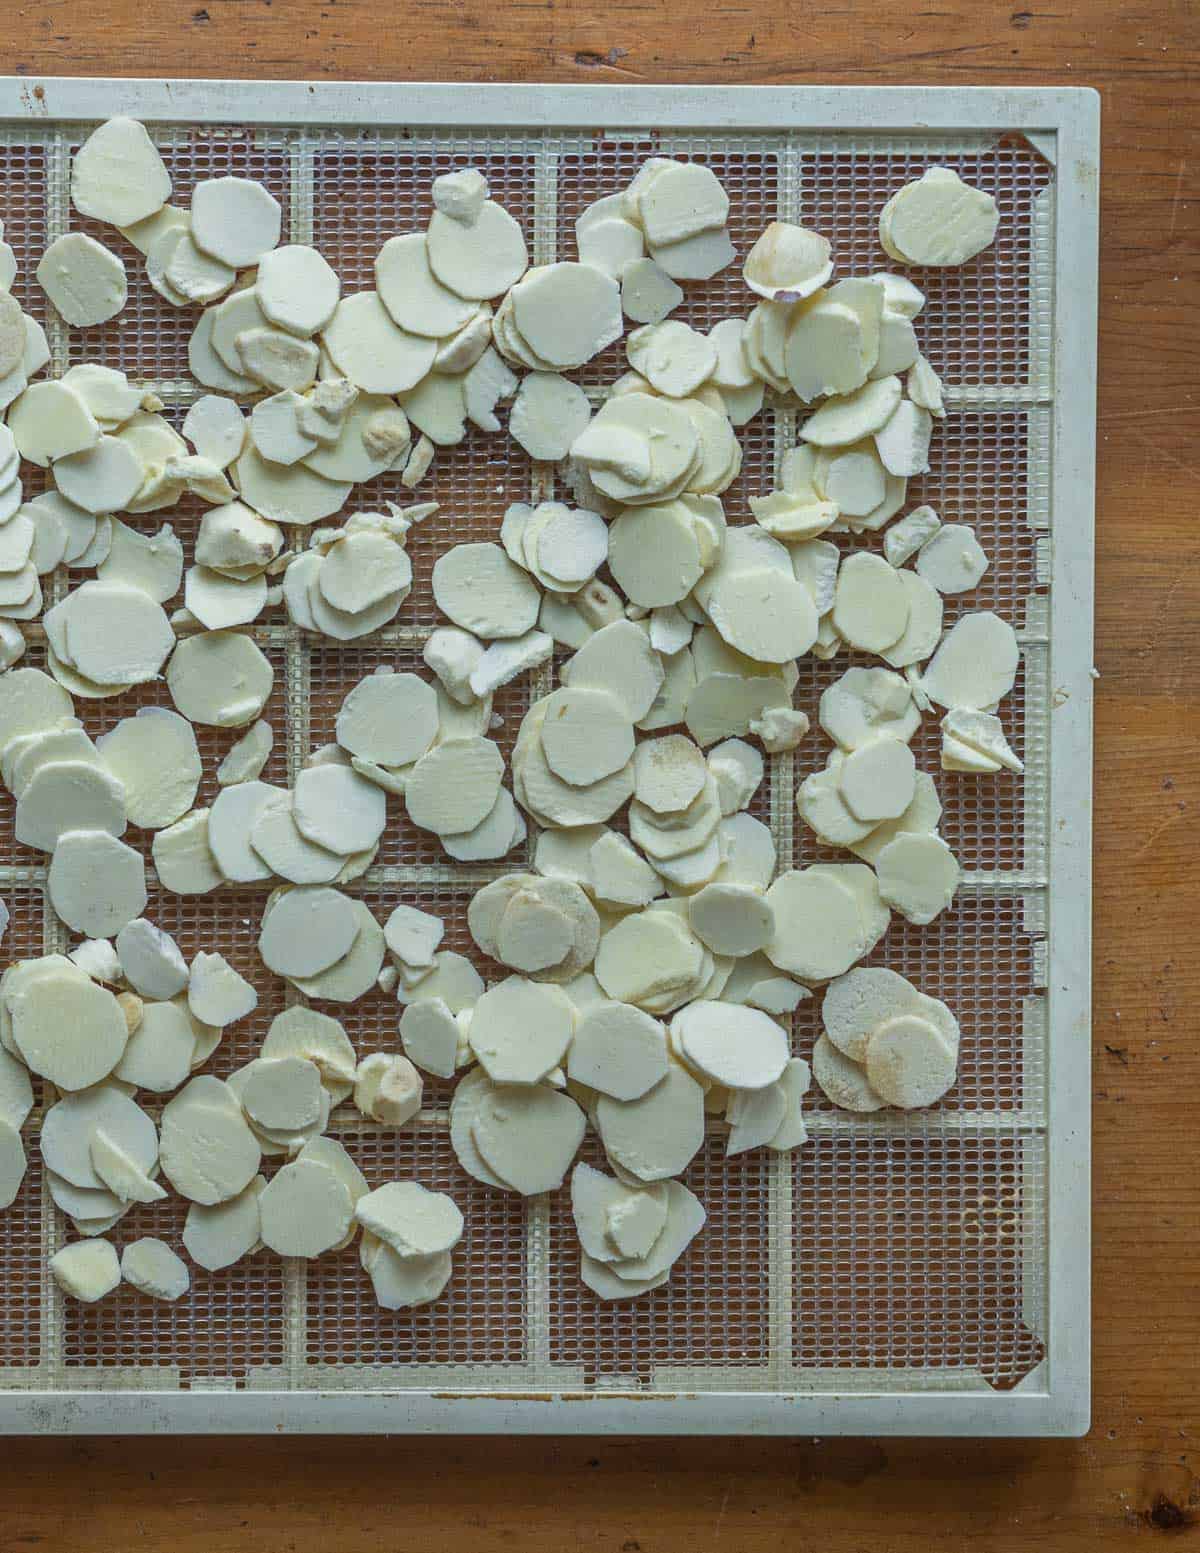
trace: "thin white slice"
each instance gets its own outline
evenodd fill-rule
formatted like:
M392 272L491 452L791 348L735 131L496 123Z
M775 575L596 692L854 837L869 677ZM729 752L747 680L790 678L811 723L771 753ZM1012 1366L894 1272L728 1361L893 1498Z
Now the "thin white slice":
M281 1256L315 1257L331 1249L343 1240L353 1220L354 1207L350 1190L332 1169L310 1158L285 1165L271 1180L258 1200L263 1244Z
M245 1017L257 1007L258 997L253 987L218 953L201 951L192 959L187 997L190 1011L200 1023L221 1028Z
M201 181L193 190L191 203L192 233L196 243L202 250L237 270L253 266L278 244L282 221L282 212L278 201L262 184L250 179L228 176Z
M775 934L764 951L776 967L807 980L821 980L842 974L867 951L871 940L853 891L837 877L805 869L786 872L769 887L766 897L774 912Z
M966 183L950 168L935 166L927 169L920 179L907 183L890 198L879 215L879 239L891 257L910 264L944 266L962 264L992 244L1000 220L995 197Z
M73 156L71 170L71 199L80 214L120 227L127 227L152 217L171 195L171 180L160 155L142 124L132 118L120 116L109 119L94 130Z
M496 801L503 772L503 759L493 742L482 738L452 740L437 746L416 763L406 790L406 801L409 817L417 826L440 834L453 834L472 829L486 818Z
M989 560L976 538L974 530L967 525L947 524L935 532L921 547L915 564L917 573L940 593L952 595L968 591L976 586L988 568Z
M348 953L358 935L359 921L353 902L339 891L320 886L299 886L282 893L264 915L258 943L259 951L267 967L282 976L309 977L318 975Z
M130 1037L120 1062L114 1071L115 1077L142 1089L159 1094L174 1090L186 1080L191 1070L196 1038L196 1028L185 1000L181 998L172 1001L148 1002L144 1005L142 1021Z
M915 791L915 757L907 744L897 739L882 738L847 754L838 771L838 782L842 797L858 820L874 824L881 820L898 818L912 802Z
M540 599L536 586L525 572L516 566L498 545L487 543L459 544L439 558L433 567L432 584L436 604L456 625L486 639L521 636L535 626Z
M572 1213L584 1253L599 1262L612 1262L623 1256L647 1254L659 1237L667 1221L667 1187L662 1184L640 1187L631 1186L582 1162L575 1166L571 1176ZM628 1237L638 1237L638 1251L623 1250L617 1243L617 1237L630 1244Z
M239 1096L243 1109L254 1124L268 1131L299 1132L311 1126L320 1117L322 1108L320 1075L315 1065L304 1058L291 1056L278 1058L257 1058L249 1065Z
M47 876L47 893L58 916L75 931L91 937L109 937L142 913L148 897L142 855L103 830L68 830L59 835Z
M360 1198L355 1207L355 1216L361 1225L379 1238L402 1258L431 1256L452 1250L462 1237L464 1222L462 1212L447 1194L431 1191L414 1181L392 1181Z
M6 1119L0 1118L0 1209L9 1207L17 1197L25 1176L27 1162L23 1143L18 1128Z
M904 569L898 573L908 601L908 620L903 634L897 641L882 652L883 661L896 668L903 668L927 660L936 648L941 638L943 625L943 606L940 594L925 578Z
M621 276L621 305L626 317L637 324L660 323L683 301L684 293L667 271L653 258L635 259L626 266Z
M259 1199L267 1183L262 1176L256 1176L241 1192L219 1204L208 1206L193 1202L189 1207L182 1234L183 1243L193 1261L210 1271L218 1271L235 1263L261 1245Z
M960 755L973 754L985 760L993 770L1003 768L1019 773L1024 770L1024 765L1014 753L1007 742L1000 719L989 714L962 708L956 708L948 711L941 723L943 738L943 768L947 770L946 751L952 741Z
M946 635L921 679L921 686L929 697L943 707L990 711L1012 690L1020 657L1020 651L1012 626L993 613L984 612L961 617Z
M221 469L226 468L240 456L245 442L246 424L242 411L234 401L222 395L203 395L190 408L182 426L183 434L199 454L209 459Z
M874 1031L886 1021L915 1010L919 995L915 987L903 977L885 967L858 967L828 984L822 1004L822 1017L827 1037L847 1057L856 1062L863 1062Z
M94 1238L72 1242L54 1254L49 1261L49 1268L58 1286L65 1294L84 1303L95 1303L116 1289L121 1281L121 1267L116 1249L106 1239Z
M765 229L747 255L743 268L743 277L751 290L768 300L790 303L809 296L825 283L832 272L831 246L828 240L816 232L792 223L772 222Z
M587 426L592 413L586 395L580 387L556 373L532 372L523 377L510 410L508 426L511 437L534 459L556 461L565 458L574 440Z
M378 841L386 821L386 801L383 792L346 766L328 765L306 769L297 777L293 791L293 813L297 827L311 842L344 855L370 848Z
M153 1237L143 1237L126 1245L121 1254L121 1273L125 1282L152 1298L169 1302L179 1300L190 1289L190 1273L185 1263L163 1240Z
M149 1203L166 1199L166 1190L145 1171L132 1156L101 1127L96 1127L89 1135L90 1158L93 1168L106 1189L124 1202Z
M496 1083L534 1085L562 1061L573 1035L575 1019L572 1003L558 987L514 976L487 990L475 1005L470 1034L471 1045L484 1069Z
M934 834L918 834L901 832L882 849L875 861L881 897L910 921L920 925L927 925L951 904L959 884L961 872L957 859L942 838Z
M292 977L292 984L305 996L339 1002L353 1002L374 986L385 956L383 933L367 905L360 900L354 902L359 922L359 932L349 952L325 971L311 977Z
M822 693L819 716L822 728L844 750L852 750L881 736L910 740L920 725L921 718L908 685L900 675L884 669L856 668L849 670Z
M91 1141L101 1130L122 1149L145 1175L153 1171L158 1157L158 1142L153 1121L133 1100L109 1083L61 1099L49 1109L44 1120L40 1143L46 1167L74 1186L99 1191L104 1185L92 1162Z
M183 895L208 893L226 881L216 863L208 843L208 808L194 811L171 826L155 834L152 843L153 861L159 881L165 889Z
M478 1149L490 1169L510 1188L528 1197L556 1189L563 1182L583 1138L586 1124L584 1114L570 1097L544 1085L495 1085L479 1099L472 1132Z
M112 319L124 308L127 298L127 283L125 267L122 260L88 234L71 232L54 240L46 249L37 267L37 278L56 310L68 325L79 328L95 326Z
M182 1197L205 1206L225 1202L241 1193L257 1175L262 1150L229 1088L219 1080L204 1075L194 1079L164 1107L161 1124L160 1155L164 1174Z
M271 322L297 335L308 337L323 329L332 317L340 297L340 280L318 250L304 245L287 244L264 253L259 260L254 290L261 310Z
M139 915L116 934L116 954L120 955L121 968L130 986L143 997L160 1000L172 998L188 986L188 965L173 937Z
M812 1056L812 1073L823 1092L832 1103L840 1108L860 1113L874 1112L882 1108L886 1103L870 1084L863 1066L849 1058L835 1046L823 1031L814 1045Z
M784 1122L789 1102L781 1078L777 1081L756 1091L736 1091L731 1098L726 1114L730 1127L726 1148L727 1158L767 1145L776 1136Z
M610 275L590 264L565 261L538 268L513 289L513 322L534 353L553 366L567 369L579 367L620 337L623 328L617 283Z
M620 1002L602 1002L588 1009L579 1020L569 1054L567 1068L568 1076L618 1100L635 1100L646 1094L666 1076L668 1064L666 1037L662 1025L642 1010Z
M253 640L238 631L208 632L179 641L171 657L166 674L168 688L177 709L193 723L219 727L240 727L257 719L273 688L274 674L271 664Z
M183 547L170 525L164 525L156 534L143 534L114 518L111 527L111 539L108 554L97 568L97 577L102 582L138 588L159 604L165 603L178 591L183 571Z
M500 295L521 278L528 264L528 255L524 237L518 224L499 204L489 200L483 203L474 221L467 226L441 210L435 210L430 220L427 237L428 264L439 282L460 297L481 301Z
M217 768L216 778L219 786L227 786L255 779L262 771L270 757L274 744L274 732L272 726L263 720L253 725L245 735L231 746Z
M699 1083L678 1064L672 1063L659 1083L641 1097L627 1102L601 1095L596 1105L595 1122L609 1159L639 1180L653 1182L680 1175L701 1147L704 1139L703 1091Z
M907 477L925 472L929 467L929 447L932 428L932 417L928 411L916 405L910 400L902 400L884 425L875 431L875 443L881 460L886 469L894 475Z
M398 328L384 307L376 292L368 291L343 298L323 334L324 345L335 364L348 379L364 392L379 394L394 394L414 388L431 369L438 342Z
M631 621L619 620L596 631L564 666L561 672L562 682L572 688L600 689L620 696L632 721L638 722L646 716L663 682L664 674L660 658L650 645L648 634Z
M78 760L49 762L37 770L15 806L14 832L19 842L53 853L63 834L69 831L104 832L116 837L124 833L127 820L123 787L117 780L95 764Z
M36 382L26 389L8 410L8 425L22 457L44 468L57 459L93 448L100 439L101 429L95 417L83 398L67 381Z
M947 1044L932 1022L912 1013L889 1019L873 1033L866 1052L865 1067L869 1083L886 1103L905 1109L912 1109L933 1104L951 1088L955 1080L957 1063L956 1051Z
M267 807L285 797L285 791L271 784L255 780L227 787L219 792L209 812L208 843L215 861L224 878L239 883L257 882L270 877L270 869L252 847L251 840L257 820Z
M689 1066L716 1083L737 1089L760 1089L777 1081L788 1058L787 1035L775 1020L755 1008L712 1000L698 1000L681 1009L672 1020L672 1037Z
M689 921L695 935L716 954L741 957L762 949L775 933L772 908L758 891L743 885L727 883L711 883L703 887L689 901Z
M237 277L236 269L202 251L197 245L191 231L185 230L174 244L163 273L167 285L187 300L203 304L215 301L229 291Z
M460 1031L455 1017L441 998L420 998L406 1006L400 1021L400 1034L405 1053L409 1060L424 1071L443 1078L451 1078L456 1070L458 1044Z
M137 495L145 478L145 467L132 447L114 437L103 435L92 448L60 459L54 467L54 479L59 492L68 501L93 514L108 514L127 508Z
M202 772L200 756L193 729L186 719L163 707L145 707L98 739L96 748L105 767L123 786L129 823L148 829L161 829L180 819L194 803Z

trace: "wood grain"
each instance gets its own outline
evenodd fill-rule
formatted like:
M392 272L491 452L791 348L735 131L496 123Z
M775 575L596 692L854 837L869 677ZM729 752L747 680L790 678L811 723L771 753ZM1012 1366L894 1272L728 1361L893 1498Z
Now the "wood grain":
M5 9L5 68L18 73L562 81L1095 84L1104 97L1097 729L1095 1091L1095 1425L1087 1441L1054 1443L485 1441L9 1442L0 1456L0 1549L124 1550L135 1540L149 1553L378 1553L378 1549L646 1553L821 1547L824 1553L926 1553L930 1546L1085 1553L1173 1536L1200 1543L1196 1432L1200 1425L1200 1129L1196 1122L1199 893L1192 828L1200 803L1200 702L1196 683L1200 612L1200 284L1195 180L1200 169L1200 20L1194 0L1059 0L1051 6L879 0L860 6L718 0L703 7L629 0L591 7L572 0L417 0L403 8L350 0L15 0Z

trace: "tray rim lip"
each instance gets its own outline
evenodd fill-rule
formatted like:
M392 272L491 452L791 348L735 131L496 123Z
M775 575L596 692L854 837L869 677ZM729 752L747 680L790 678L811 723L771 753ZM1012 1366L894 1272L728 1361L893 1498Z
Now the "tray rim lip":
M161 79L150 78L0 76L0 120L76 122L109 118L117 88L123 113L162 122L186 122L201 116L217 121L227 105L234 122L289 125L357 123L538 129L582 126L776 130L969 130L1086 132L1091 125L1098 145L1099 94L1091 87L747 86L584 85L543 83L471 83L465 94L462 83L331 81L321 82L215 78Z
M484 1390L220 1392L6 1390L0 1373L0 1434L297 1433L848 1434L1078 1438L1090 1424L1090 1178L1091 850L1096 356L1100 97L1089 87L586 86L539 84L462 84L0 77L0 124L39 123L48 128L109 117L116 93L123 112L158 123L226 120L245 124L480 127L537 130L584 127L842 133L985 131L1025 133L1056 166L1051 488L1054 517L1050 619L1051 740L1049 822L1049 1033L1048 1359L1010 1393L980 1388L950 1392L701 1392L649 1397L616 1392L507 1394Z

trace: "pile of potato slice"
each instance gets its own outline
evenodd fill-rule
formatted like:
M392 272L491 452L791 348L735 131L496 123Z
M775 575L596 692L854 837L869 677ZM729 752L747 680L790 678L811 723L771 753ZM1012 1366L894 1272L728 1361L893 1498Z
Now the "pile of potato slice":
M280 202L253 179L211 177L173 206L170 172L142 125L118 117L96 130L74 155L75 209L118 230L165 306L201 309L188 349L198 394L177 432L159 400L112 367L87 363L35 382L51 361L40 327L0 291L0 775L15 799L16 839L49 855L48 899L78 945L8 967L0 981L0 1202L20 1188L33 1076L48 1087L40 1144L53 1198L81 1235L51 1261L64 1291L94 1301L124 1282L157 1299L184 1297L190 1268L153 1236L116 1250L104 1237L132 1207L177 1193L190 1203L182 1244L196 1266L216 1270L258 1250L308 1259L360 1242L360 1260L385 1310L429 1302L446 1289L464 1217L450 1198L409 1180L369 1186L329 1125L347 1100L378 1127L405 1128L421 1116L425 1077L454 1081L449 1138L463 1170L490 1189L534 1196L570 1183L584 1282L601 1299L631 1299L660 1287L705 1222L704 1207L680 1179L719 1119L728 1155L803 1145L809 1063L791 1054L787 1019L815 987L826 989L812 1074L833 1104L855 1112L932 1105L954 1085L960 1036L953 1012L891 971L859 964L885 939L894 911L923 926L951 907L959 880L933 775L919 770L910 745L926 713L942 708L942 768L960 777L1021 770L996 711L1015 683L1020 653L1011 625L986 610L943 623L943 601L974 589L990 564L972 529L921 505L904 515L908 479L926 472L944 395L916 334L926 298L907 275L832 278L837 256L821 233L773 221L743 259L747 312L703 330L673 317L687 290L734 263L727 193L702 163L659 157L577 218L577 257L531 267L523 229L470 166L434 179L427 228L389 237L374 260L374 289L350 294L316 248L284 243ZM253 628L276 617L335 644L367 638L400 617L414 585L407 539L437 504L347 506L355 486L391 472L411 491L468 430L495 435L507 433L559 480L558 497L497 512L494 538L449 545L433 564L432 598L445 621L425 637L425 675L382 663L344 696L332 744L311 751L288 788L261 779L276 737L263 716L275 678ZM259 995L214 946L191 960L148 918L145 861L127 827L149 831L158 884L181 895L263 886L258 957L301 1000L274 1020L257 1057L223 1079L199 1072ZM385 924L352 892L400 810L458 863L500 865L466 912L474 944L505 973L491 982L444 943L442 919L399 901ZM879 216L882 248L902 265L960 265L988 247L998 227L995 201L944 167L895 192ZM811 717L793 704L801 658L861 655L822 695L817 717L833 748L797 770L797 809L814 836L858 859L779 870L771 829L752 811L770 755L800 751ZM125 260L86 232L52 242L36 276L66 325L83 330L118 317L129 295ZM769 403L798 410L799 438L741 526L728 523L722 498L743 469L739 430ZM395 1047L359 1058L341 1023L309 1002L348 1005L377 991L398 1001ZM558 683L531 701L506 763L493 710L494 692L553 663ZM174 707L146 706L94 740L76 705L161 681ZM210 807L195 807L203 767L192 725L235 730ZM173 508L186 494L205 504L189 563L170 523L151 533L126 520ZM570 377L622 340L628 368L597 398ZM93 570L43 610L41 578ZM39 617L47 671L17 666ZM46 494L23 501L22 460L48 471ZM591 1127L612 1174L575 1161Z

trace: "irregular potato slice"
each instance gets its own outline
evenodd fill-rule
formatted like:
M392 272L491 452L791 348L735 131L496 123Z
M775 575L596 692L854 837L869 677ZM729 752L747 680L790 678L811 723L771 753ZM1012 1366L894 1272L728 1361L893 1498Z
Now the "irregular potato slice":
M400 1258L425 1257L451 1251L462 1237L464 1222L462 1213L448 1195L431 1191L414 1181L395 1181L386 1184L360 1198L355 1207L355 1216L363 1228L379 1238Z
M838 783L842 796L857 819L874 824L881 820L898 818L912 802L915 790L915 759L909 746L899 739L882 738L847 754L838 769Z
M14 828L17 841L53 853L63 834L70 830L101 831L117 837L125 832L127 819L123 786L97 764L77 760L50 761L35 772L16 805Z
M812 1073L821 1089L832 1103L840 1108L860 1113L875 1112L887 1104L873 1088L862 1065L850 1059L831 1042L823 1031L815 1043L812 1055Z
M46 249L37 267L37 278L56 310L68 325L79 328L96 326L114 317L124 308L127 298L127 281L125 267L121 259L88 234L71 232L54 240Z
M555 1189L562 1183L583 1138L586 1123L582 1110L567 1096L541 1084L494 1085L479 1096L472 1127L475 1144L489 1168L510 1189L528 1196Z
M206 1206L224 1202L240 1194L257 1175L262 1150L232 1093L223 1082L205 1075L193 1079L163 1108L160 1147L163 1172L181 1196Z
M442 285L461 297L478 301L498 296L519 281L528 266L528 252L520 227L510 214L492 200L486 200L469 226L440 210L435 210L430 220L427 237L428 262L434 275Z
M385 956L385 944L382 930L367 905L361 901L354 901L360 930L349 952L327 970L311 977L292 977L292 984L305 996L339 1002L352 1002L362 996L374 986Z
M1012 626L991 611L962 616L947 634L921 677L920 684L926 695L943 707L990 711L1012 691L1020 658L1020 650Z
M40 1140L43 1157L48 1168L73 1186L100 1192L104 1184L93 1165L92 1142L101 1131L132 1160L137 1170L148 1177L155 1169L158 1158L158 1141L153 1121L137 1104L113 1084L105 1083L59 1099L46 1113Z
M219 1204L208 1206L193 1202L189 1207L182 1235L184 1245L194 1262L210 1271L218 1271L235 1263L261 1246L259 1199L267 1183L262 1176L256 1176L241 1192Z
M194 1018L203 1024L222 1029L227 1025L245 1017L257 1007L258 997L254 989L220 954L201 951L194 958L191 964L188 991L188 1006Z
M47 876L48 893L57 915L73 930L91 937L109 937L141 914L146 905L147 893L142 855L103 830L71 829L59 834Z
M248 636L232 631L217 631L183 639L176 646L167 668L167 685L177 709L193 723L219 727L240 727L257 719L273 689L274 672L268 659Z
M821 727L843 750L850 751L883 735L910 741L920 725L920 713L913 700L910 688L901 676L888 670L852 668L822 693L819 715Z
M432 368L438 342L399 328L393 321L376 292L362 292L341 300L323 335L324 345L334 363L348 379L364 392L379 394L394 394L413 389Z
M101 433L100 425L85 401L68 380L33 383L13 403L8 412L8 425L22 457L44 468L59 458L88 450L98 443Z
M592 413L586 395L579 386L553 372L532 372L522 379L509 414L508 430L512 438L534 459L557 461L566 457L574 440L587 426Z
M903 668L927 660L936 648L942 636L943 620L943 607L940 595L923 577L908 571L900 571L898 575L907 597L908 607L908 619L903 635L881 654L885 662L896 668Z
M49 1259L49 1268L58 1287L67 1295L84 1303L95 1303L116 1289L121 1281L121 1268L117 1252L110 1242L101 1238L92 1238L69 1243Z
M562 1062L573 1036L575 1021L573 1005L559 988L514 975L486 991L475 1005L470 1032L471 1046L488 1075L498 1084L534 1085Z
M360 922L353 902L339 891L319 886L299 886L282 892L264 914L258 942L259 952L268 968L285 977L315 977L349 953L360 930Z
M643 1182L656 1182L681 1174L702 1146L704 1137L703 1091L699 1083L678 1064L671 1063L665 1076L643 1096L626 1102L603 1095L597 1100L595 1122L610 1161Z
M136 1160L101 1127L97 1127L90 1134L89 1144L91 1163L97 1175L109 1192L125 1203L149 1203L164 1200L167 1195L165 1189L140 1167Z
M927 169L920 179L907 183L886 202L879 217L879 240L890 256L901 262L921 265L942 266L963 264L992 244L1000 219L994 196L965 183L953 169L936 166Z
M332 317L340 299L341 287L339 278L316 248L295 244L287 244L263 253L259 259L254 289L259 306L270 322L299 336L310 337L324 328Z
M153 835L152 855L159 882L167 889L182 895L207 893L226 882L213 857L208 841L209 809L199 809Z
M347 1097L353 1085L357 1063L354 1049L342 1025L333 1017L297 1004L275 1017L262 1044L261 1056L265 1058L292 1056L303 1057L317 1067L324 1085L336 1102Z
M92 448L59 459L52 470L58 491L68 502L93 514L110 514L115 511L128 508L141 488L145 477L145 470L141 460L132 447L116 438L104 434Z
M486 639L522 636L535 626L540 598L535 584L523 570L515 565L498 545L489 542L457 545L440 557L434 565L432 579L434 598L439 608L458 626Z
M667 271L653 258L634 259L626 266L621 276L621 306L625 316L635 323L661 323L683 301L684 293Z
M169 1001L149 1002L144 1005L142 1022L130 1037L120 1061L114 1071L115 1077L153 1093L166 1093L175 1089L188 1078L193 1063L197 1029L184 998Z
M363 1059L358 1065L354 1090L354 1102L362 1114L390 1127L401 1128L420 1111L423 1094L423 1082L415 1067L407 1058L378 1051Z
M258 820L267 809L288 798L285 790L257 779L223 788L215 799L209 813L207 837L213 858L224 879L239 883L251 883L270 878L270 870L251 844Z
M200 756L192 726L182 716L161 707L144 707L98 739L96 749L105 767L123 786L129 823L157 831L178 821L194 803L202 772Z
M151 219L161 209L171 193L172 182L161 157L142 124L130 118L119 115L98 126L76 152L71 165L71 198L80 214L122 228Z
M743 266L743 277L750 289L766 300L791 303L809 296L825 284L833 270L830 242L818 233L792 223L772 222L764 230L748 254Z
M343 1240L353 1221L354 1207L350 1190L334 1171L311 1158L284 1165L270 1181L259 1199L260 1233L263 1243L279 1255L312 1258L332 1249Z
M642 1010L621 1002L600 1002L585 1011L579 1019L569 1053L567 1070L569 1077L617 1100L624 1101L637 1100L655 1087L667 1075L668 1059L665 1031L660 1023Z
M783 970L807 980L822 980L845 973L868 949L873 942L852 888L836 873L816 872L811 868L786 872L769 887L766 897L774 912L775 934L764 950L771 962Z
M920 925L927 925L952 903L961 877L960 867L953 853L941 837L934 834L901 832L883 847L875 861L881 897L910 921Z
M150 1297L169 1302L179 1300L190 1289L190 1273L185 1263L163 1240L152 1237L144 1237L125 1245L121 1257L121 1273L124 1281Z
M967 525L947 524L931 535L920 548L915 565L917 574L942 594L952 595L967 591L976 586L988 568L989 560L976 538L974 530Z
M255 265L278 244L282 222L281 207L273 195L257 181L239 177L228 176L200 181L193 190L191 203L192 231L197 247L235 269L244 269Z
M845 445L858 442L877 431L887 423L901 401L900 381L895 375L869 381L852 393L830 399L804 421L798 431L802 439L811 444L824 447Z

